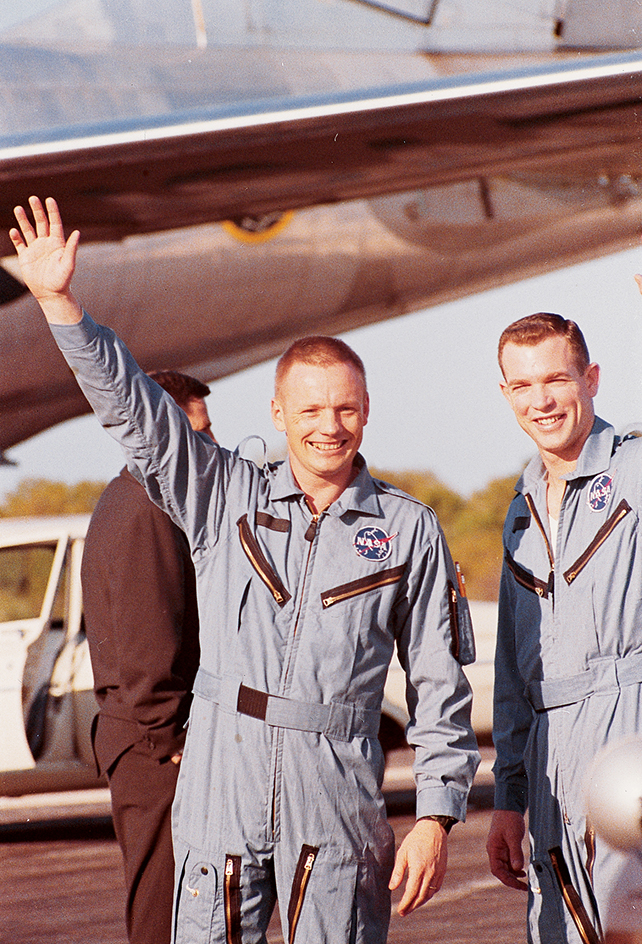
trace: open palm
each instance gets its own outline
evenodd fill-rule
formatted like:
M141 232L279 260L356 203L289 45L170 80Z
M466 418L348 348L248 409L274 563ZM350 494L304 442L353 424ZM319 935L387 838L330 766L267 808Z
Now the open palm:
M46 211L38 197L31 197L29 201L34 221L33 226L23 206L16 207L14 212L20 229L15 228L10 231L10 237L18 255L21 271L26 285L39 301L53 295L59 295L67 292L74 272L79 233L75 230L66 242L61 219L56 201L51 198L46 199Z

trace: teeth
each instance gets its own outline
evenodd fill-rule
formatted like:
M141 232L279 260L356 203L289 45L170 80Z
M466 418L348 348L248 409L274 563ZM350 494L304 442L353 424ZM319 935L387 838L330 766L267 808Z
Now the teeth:
M309 444L314 448L323 451L328 452L340 450L342 447L342 443L313 443L315 442Z
M554 417L540 418L536 420L538 425L549 426L555 424L559 419L559 417Z

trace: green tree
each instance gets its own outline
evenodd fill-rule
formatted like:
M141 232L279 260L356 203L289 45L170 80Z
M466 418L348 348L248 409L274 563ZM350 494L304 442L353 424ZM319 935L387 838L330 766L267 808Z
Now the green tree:
M447 487L429 472L414 471L404 472L378 471L372 474L397 486L434 509L443 529L453 557L460 565L465 578L468 596L473 599L494 601L498 596L503 553L502 544L503 521L514 492L514 485L517 475L493 480L481 490L476 492L467 499Z
M87 513L93 510L106 484L105 482L85 481L72 485L62 482L27 478L22 481L13 492L9 493L0 507L0 517L9 517Z
M496 600L498 596L503 554L502 540L503 522L514 493L515 476L493 479L483 489L471 494L448 537L453 557L458 560L466 579L469 598L483 600Z
M447 534L466 506L466 500L439 480L436 476L427 471L412 470L406 471L371 470L374 477L382 479L394 485L416 498L424 504L428 505L435 511L444 530Z

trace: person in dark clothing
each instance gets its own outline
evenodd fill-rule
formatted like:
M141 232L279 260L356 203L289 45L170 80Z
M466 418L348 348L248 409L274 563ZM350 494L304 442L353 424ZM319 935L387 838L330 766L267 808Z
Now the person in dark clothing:
M126 467L106 488L91 519L83 555L82 574L85 621L99 710L93 724L92 739L98 771L108 776L115 832L123 855L126 889L126 923L130 944L164 944L170 942L174 867L171 832L171 811L189 711L192 687L199 661L198 618L194 569L185 535L151 500ZM150 374L184 409L193 428L213 439L204 398L210 390L196 379L170 370Z

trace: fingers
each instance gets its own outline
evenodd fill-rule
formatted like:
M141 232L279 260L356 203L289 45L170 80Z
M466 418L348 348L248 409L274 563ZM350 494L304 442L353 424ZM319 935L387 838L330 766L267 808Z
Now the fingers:
M36 234L23 207L18 205L14 209L14 214L21 230L14 228L10 230L10 237L14 245L17 249L29 244L36 238Z
M404 893L397 909L400 916L405 916L431 899L441 887L443 879L438 879L436 875L425 873L421 874L410 869Z
M637 273L634 277L639 289L640 293L642 293L642 275L638 274Z
M61 242L64 242L64 231L61 217L57 203L54 198L48 197L45 202L48 216L48 220L41 208L42 216L46 219L47 231L44 235L50 235L59 238Z
M504 841L497 842L490 839L487 847L490 869L493 875L508 887L520 890L528 890L526 884L520 880L526 876L523 867L523 856L519 847L512 850Z
M491 857L490 864L491 873L502 882L505 886L518 890L528 891L526 882L519 880L525 877L525 873L523 869L515 869L508 859L492 859Z
M10 231L10 238L17 249L24 244L28 246L37 238L45 238L51 235L56 237L64 243L64 235L62 223L58 207L56 201L50 197L46 199L46 211L37 195L29 197L29 203L33 216L35 227L31 222L25 209L21 205L14 207L14 214L19 225L20 232L15 228Z
M406 883L402 898L397 907L400 916L406 915L430 900L442 886L447 866L447 848L446 835L442 827L436 823L421 819L406 838L398 851L389 887L393 890L400 886L405 876Z
M37 237L48 237L50 233L48 216L39 198L35 196L29 197L29 204L34 218ZM52 199L48 197L48 201Z

